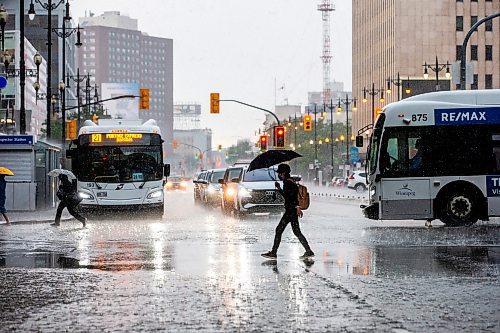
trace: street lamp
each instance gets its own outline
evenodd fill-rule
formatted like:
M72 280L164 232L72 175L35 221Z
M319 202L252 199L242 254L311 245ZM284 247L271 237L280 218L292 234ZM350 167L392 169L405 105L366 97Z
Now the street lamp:
M47 10L48 25L47 26L47 96L51 96L51 73L52 51L51 35L52 31L52 10L57 9L60 5L64 3L64 0L60 0L53 5L52 0L48 0L48 2L44 3L40 0L35 0L43 9ZM51 104L51 100L47 97L47 109L46 130L47 140L51 139L50 114ZM30 20L33 20L36 14L32 0L30 6L28 13ZM20 2L24 4L24 0ZM20 16L24 17L24 14ZM63 69L65 65L64 63Z
M1 43L2 43L1 47L3 52L5 49L4 45L5 39L5 28L8 18L9 15L5 8L2 3L2 5L0 5L0 25L2 37Z
M375 86L373 82L372 85L371 89L369 89L363 88L363 103L367 103L367 94L371 95L372 99L372 125L374 124L375 120L375 96L379 94L381 95L380 100L381 104L385 101L384 96L384 90L382 89L375 89Z
M392 93L391 86L391 84L394 84L397 88L397 100L400 101L401 97L401 92L400 88L403 84L400 78L400 74L398 71L397 76L397 78L396 79L388 78L387 81L387 88L386 92L388 95Z
M428 73L428 69L429 69L436 73L436 91L440 91L439 80L439 74L442 70L446 69L446 71L445 75L446 79L450 79L451 77L450 69L450 65L448 61L445 63L439 63L437 55L435 61L435 66L430 65L425 62L423 66L424 68L424 79L428 79L429 75Z
M338 101L338 110L339 114L342 111L341 104L345 104L346 116L346 138L348 138L349 138L349 107L352 103L353 105L353 110L357 110L357 99L355 98L350 98L346 93L346 95L345 99L339 98ZM350 163L350 153L349 140L347 139L346 152L346 166L351 164ZM346 177L348 174L346 169L346 171ZM383 99L383 94L382 97ZM342 135L341 138L343 137Z

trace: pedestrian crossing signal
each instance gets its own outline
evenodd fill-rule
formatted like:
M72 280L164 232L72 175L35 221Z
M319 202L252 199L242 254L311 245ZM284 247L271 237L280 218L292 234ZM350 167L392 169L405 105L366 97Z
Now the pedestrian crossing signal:
M274 146L277 148L285 148L285 127L283 126L275 126L274 131Z
M266 135L261 135L260 138L259 143L260 141L260 148L262 152L267 151L267 148L268 144L267 146L268 140L266 139L268 139Z
M210 96L210 113L213 114L218 114L220 113L219 104L220 103L219 98L219 93L211 93Z

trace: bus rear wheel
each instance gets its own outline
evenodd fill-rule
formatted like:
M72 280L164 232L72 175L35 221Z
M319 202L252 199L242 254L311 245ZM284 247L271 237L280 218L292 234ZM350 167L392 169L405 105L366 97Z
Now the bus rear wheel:
M442 222L451 227L466 226L470 226L477 222L478 218L479 205L478 201L474 195L463 192L454 192L456 193L451 193L445 197L442 203L440 218Z

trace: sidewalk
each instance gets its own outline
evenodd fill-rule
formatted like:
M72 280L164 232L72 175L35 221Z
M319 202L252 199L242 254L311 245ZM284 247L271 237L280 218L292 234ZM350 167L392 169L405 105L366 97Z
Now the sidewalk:
M48 210L32 211L18 211L6 212L9 219L12 224L19 224L42 223L53 223L56 213L56 208ZM65 208L62 215L61 221L67 221L73 219L73 218ZM0 217L0 225L5 224L3 217Z
M360 193L356 192L354 189L342 188L335 187L317 186L311 183L305 183L312 198L313 197L320 197L331 198L341 200L354 200L363 202L368 200L368 193L367 191Z

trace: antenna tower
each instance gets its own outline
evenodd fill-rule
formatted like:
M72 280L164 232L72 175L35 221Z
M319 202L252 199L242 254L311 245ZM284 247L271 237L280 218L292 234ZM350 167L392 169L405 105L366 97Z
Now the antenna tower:
M323 29L323 53L321 57L323 64L323 101L325 104L329 103L331 98L330 79L330 65L332 56L330 50L330 12L334 11L334 5L332 5L330 0L322 0L322 3L318 5L317 10L322 13Z

